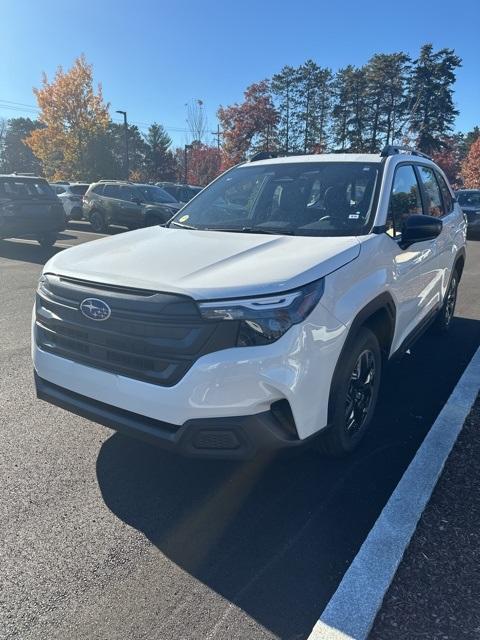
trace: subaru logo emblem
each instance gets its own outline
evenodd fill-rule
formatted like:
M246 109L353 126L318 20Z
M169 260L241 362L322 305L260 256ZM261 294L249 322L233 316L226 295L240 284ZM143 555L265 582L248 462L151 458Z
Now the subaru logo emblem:
M99 321L103 321L108 319L111 314L111 310L109 306L103 301L99 299L93 298L86 298L81 302L80 306L80 310L84 316L91 320Z

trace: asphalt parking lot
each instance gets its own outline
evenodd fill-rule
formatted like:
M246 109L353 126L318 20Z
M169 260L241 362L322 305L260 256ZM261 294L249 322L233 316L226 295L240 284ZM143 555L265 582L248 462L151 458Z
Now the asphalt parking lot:
M288 459L258 459L244 464L180 459L35 400L30 357L30 319L34 290L42 265L51 254L32 241L0 241L0 426L1 430L0 465L2 496L0 503L0 639L149 639L305 639L480 342L480 241L469 241L467 265L461 285L456 316L447 339L426 334L403 360L387 367L375 423L357 454L342 461L323 460L313 450ZM63 233L57 249L101 237L79 222Z

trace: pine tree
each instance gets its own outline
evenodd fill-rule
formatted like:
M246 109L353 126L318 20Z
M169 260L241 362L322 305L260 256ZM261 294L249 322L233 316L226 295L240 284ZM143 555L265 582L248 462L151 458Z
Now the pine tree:
M444 48L434 53L432 44L427 44L422 47L419 57L415 60L409 83L409 128L415 137L418 148L425 152L430 153L441 148L440 137L447 134L451 131L458 112L454 105L453 98L453 87L456 69L461 66L461 60L452 49Z

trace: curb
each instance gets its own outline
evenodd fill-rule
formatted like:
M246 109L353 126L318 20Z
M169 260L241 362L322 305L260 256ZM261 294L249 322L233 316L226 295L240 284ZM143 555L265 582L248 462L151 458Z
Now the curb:
M472 358L450 396L385 506L307 640L366 640L387 591L423 512L429 500L447 459L480 388L480 346Z

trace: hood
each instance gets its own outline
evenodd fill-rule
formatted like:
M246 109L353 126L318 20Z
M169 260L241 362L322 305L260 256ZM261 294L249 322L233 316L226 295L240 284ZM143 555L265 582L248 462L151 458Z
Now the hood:
M196 299L216 299L275 293L295 288L321 278L356 258L360 251L360 244L355 237L312 237L267 235L178 229L158 227L146 228L97 240L70 248L55 255L44 267L44 273L51 273L108 284L189 295Z

